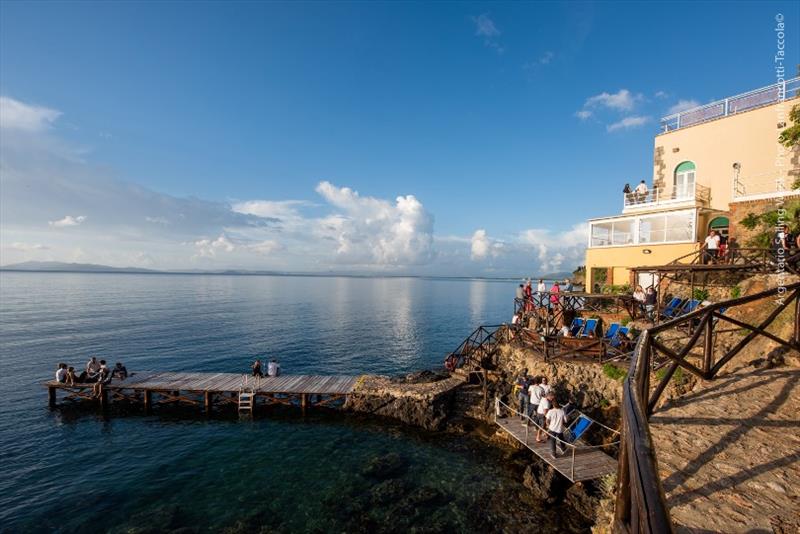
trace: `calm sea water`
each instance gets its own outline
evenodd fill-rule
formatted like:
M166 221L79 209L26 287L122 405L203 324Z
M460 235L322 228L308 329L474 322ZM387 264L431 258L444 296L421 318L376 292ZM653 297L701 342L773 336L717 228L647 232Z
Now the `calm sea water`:
M59 360L81 368L90 354L125 363L129 369L245 372L254 357L278 357L286 374L400 373L441 366L442 357L479 324L495 324L510 319L514 282L383 278L224 276L34 273L4 272L0 274L0 384L3 405L0 414L0 529L11 532L57 531L61 532L254 531L469 531L498 527L505 521L498 495L521 493L519 472L512 472L493 452L463 437L417 431L390 422L330 413L272 413L244 422L231 415L207 417L161 412L150 416L134 413L105 417L90 408L48 408L43 381L50 379ZM367 466L388 454L399 467L389 479L371 476Z

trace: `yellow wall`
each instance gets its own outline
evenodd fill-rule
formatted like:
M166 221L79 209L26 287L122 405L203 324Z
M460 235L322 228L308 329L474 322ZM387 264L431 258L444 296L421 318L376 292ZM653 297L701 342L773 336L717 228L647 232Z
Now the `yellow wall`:
M789 125L788 114L793 104L797 104L797 98L783 102L784 117L779 118L779 103L656 136L654 144L654 165L653 184L661 183L672 184L675 168L684 161L693 161L696 166L696 182L711 188L711 208L728 211L732 195L734 172L732 166L735 161L741 164L740 177L746 185L748 177L777 172L775 162L777 153L781 151L784 155L785 171L791 166L789 152L776 141L783 128L776 127L781 120Z
M587 291L591 291L594 282L591 278L592 268L613 268L613 279L606 282L610 284L625 284L630 282L630 268L634 267L662 265L669 263L677 258L690 253L698 249L699 243L683 243L681 244L674 244L631 246L592 248L586 250L586 267ZM648 254L642 253L643 249L648 249L652 252Z

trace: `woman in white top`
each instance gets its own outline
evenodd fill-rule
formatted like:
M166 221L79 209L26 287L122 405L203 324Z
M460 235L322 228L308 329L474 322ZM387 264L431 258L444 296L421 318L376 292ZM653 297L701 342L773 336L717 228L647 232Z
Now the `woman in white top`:
M547 378L548 377L542 377L541 380L540 386L543 390L544 392L544 396L547 396L551 391L551 387Z

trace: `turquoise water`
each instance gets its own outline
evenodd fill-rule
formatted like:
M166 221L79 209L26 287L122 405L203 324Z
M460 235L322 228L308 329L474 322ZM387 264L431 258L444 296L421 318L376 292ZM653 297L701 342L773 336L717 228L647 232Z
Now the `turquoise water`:
M541 518L554 517L558 510L544 510L521 485L520 464L503 460L498 452L466 437L416 430L385 420L313 410L304 418L297 410L274 411L242 422L232 413L207 418L193 412L115 413L108 418L88 407L48 408L43 382L51 377L59 360L81 368L89 354L125 363L129 370L143 369L242 372L254 357L278 357L285 373L355 374L360 373L400 373L441 366L442 358L477 325L509 320L515 284L511 282L386 278L286 277L33 273L0 273L0 385L4 405L0 415L0 530L11 532L354 532L520 530ZM544 531L558 531L555 518Z

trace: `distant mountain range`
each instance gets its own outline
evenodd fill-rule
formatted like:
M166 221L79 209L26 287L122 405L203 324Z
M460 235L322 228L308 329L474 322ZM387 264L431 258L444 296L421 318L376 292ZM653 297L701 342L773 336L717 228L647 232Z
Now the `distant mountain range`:
M51 272L92 273L121 273L144 274L198 274L221 275L264 275L327 276L339 276L370 277L379 275L367 273L338 273L334 272L324 273L298 273L271 271L229 269L225 270L181 270L169 271L130 267L114 267L96 264L71 263L47 261L29 261L4 266L0 266L0 271ZM573 275L568 272L557 272L537 276L532 278L541 278L549 280L562 280ZM509 280L523 279L523 277L466 277L424 276L431 278L463 278ZM397 274L396 276L414 276Z

